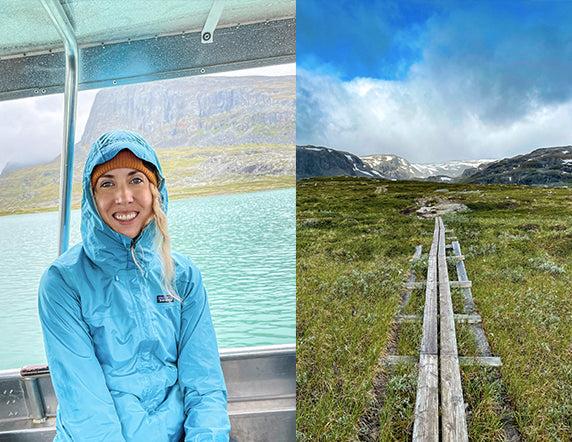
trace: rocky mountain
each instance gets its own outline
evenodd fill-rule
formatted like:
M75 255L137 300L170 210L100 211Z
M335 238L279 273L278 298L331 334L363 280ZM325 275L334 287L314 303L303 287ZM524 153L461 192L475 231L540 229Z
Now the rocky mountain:
M376 155L362 156L359 158L373 169L390 178L399 180L416 179L428 179L432 177L445 177L437 181L447 181L447 177L450 179L461 175L467 169L477 168L483 164L487 164L495 160L450 161L438 163L424 164L419 164L411 163L407 160L395 155L388 154L384 155Z
M540 148L530 153L500 160L453 161L431 164L415 164L395 155L374 155L358 157L350 153L324 147L306 146L296 146L297 166L297 178L343 175L379 177L396 180L417 179L444 183L451 182L490 184L558 185L572 185L572 146Z
M325 177L345 175L350 176L379 177L384 177L383 175L366 164L358 157L350 153L323 147L308 145L306 146L296 146L296 178L307 178L321 176Z
M203 77L195 76L172 80L137 84L114 88L102 89L96 97L81 140L76 148L76 152L87 151L95 139L108 130L118 128L130 130L140 133L156 148L177 148L183 146L222 146L252 144L295 144L295 76L271 77Z
M92 143L103 133L112 129L125 129L139 132L156 148L169 184L170 196L186 196L228 192L235 188L258 190L267 187L294 185L295 165L295 76L269 77L194 77L103 89L97 94L81 140L75 145L73 203L79 203L81 190L80 186L83 164ZM57 206L60 159L50 162L22 168L13 168L0 175L0 213L31 210L44 210ZM260 183L253 187L252 181Z
M530 153L500 160L480 167L475 170L467 170L459 180L460 182L467 183L492 184L492 183L507 184L542 185L572 185L572 146L559 147L539 148Z
M442 182L450 182L456 177L461 175L466 169L473 169L482 165L487 164L495 160L453 161L431 164L415 164L395 155L386 154L363 156L359 157L353 154L325 147L307 146L296 146L296 178L305 178L317 176L331 176L342 175L378 177L395 180L402 180L421 179Z

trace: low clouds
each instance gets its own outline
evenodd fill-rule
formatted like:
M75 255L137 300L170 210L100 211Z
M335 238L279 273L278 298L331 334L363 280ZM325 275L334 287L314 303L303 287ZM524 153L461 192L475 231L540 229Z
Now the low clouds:
M423 61L411 67L409 78L416 82L418 77L430 80L449 104L457 99L466 111L489 123L508 124L546 105L561 104L572 98L572 33L569 25L572 14L569 3L558 2L558 9L550 8L550 2L525 2L526 9L508 10L492 8L495 4L485 2L476 7L454 11L434 17L428 21L423 38Z
M64 101L63 94L50 95L0 102L0 174L8 162L13 162L27 165L53 160L61 153L63 141L63 125ZM75 139L76 143L80 141L94 100L98 90L80 91L78 95ZM290 75L295 75L295 64L286 64L219 73L210 75L219 76L232 76L255 75L267 76Z
M442 7L422 23L416 22L409 27L415 31L402 30L402 35L409 35L409 47L418 47L421 55L418 59L411 58L404 78L355 78L345 81L302 67L298 68L297 132L298 144L320 144L360 154L394 153L416 162L428 162L452 159L497 158L524 153L538 147L572 144L572 50L572 31L568 25L572 16L571 4L558 2L458 2L468 7L453 10ZM395 69L404 69L397 60Z
M465 97L459 96L449 100L428 80L413 80L402 82L366 79L355 79L350 82L342 82L332 77L316 76L299 68L297 80L297 144L317 144L349 151L361 155L380 153L393 153L406 158L410 161L423 163L456 159L497 158L516 155L541 147L572 144L572 102L537 105L526 113L503 124L481 118Z
M63 94L50 95L0 102L0 121L2 132L0 146L0 172L4 169L5 165L10 162L28 165L53 160L61 153L63 142L63 124L64 103ZM76 123L76 142L80 139L97 91L84 91L79 93Z
M31 158L39 158L43 161L51 160L61 152L63 136L63 94L9 101L0 104L1 108L2 140L0 148L0 173L7 162L14 162L28 164Z

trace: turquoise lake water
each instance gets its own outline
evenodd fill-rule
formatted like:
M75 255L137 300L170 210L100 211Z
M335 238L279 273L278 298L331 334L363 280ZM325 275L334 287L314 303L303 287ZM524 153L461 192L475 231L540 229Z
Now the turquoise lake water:
M172 249L189 256L201 270L206 288L220 348L295 343L295 189L279 190L174 201L169 203L169 226L172 242ZM0 217L0 370L45 363L41 329L37 312L37 288L42 273L57 255L58 214L46 213ZM72 211L70 246L81 240L79 232L80 211Z

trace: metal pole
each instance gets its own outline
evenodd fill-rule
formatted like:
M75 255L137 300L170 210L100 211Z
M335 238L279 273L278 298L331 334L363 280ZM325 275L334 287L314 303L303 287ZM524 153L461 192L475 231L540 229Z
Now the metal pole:
M72 26L62 6L58 0L41 0L44 7L57 28L64 42L66 62L64 97L64 139L61 157L60 190L59 229L59 247L58 254L61 254L67 250L69 245L70 216L71 208L71 196L73 177L73 164L75 137L75 125L77 102L78 78L79 52L77 43Z

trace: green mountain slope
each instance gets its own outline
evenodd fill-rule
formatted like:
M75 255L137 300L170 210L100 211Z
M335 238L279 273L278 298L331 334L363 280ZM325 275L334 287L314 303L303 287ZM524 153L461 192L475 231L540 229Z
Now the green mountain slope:
M150 83L139 84L101 90L96 97L81 140L75 145L73 204L79 204L81 197L81 180L83 165L90 146L104 132L119 128L139 132L156 148L167 178L171 198L187 197L295 186L295 76L278 77L194 77ZM56 158L51 162L11 170L0 175L0 215L56 209L58 204L60 159Z

